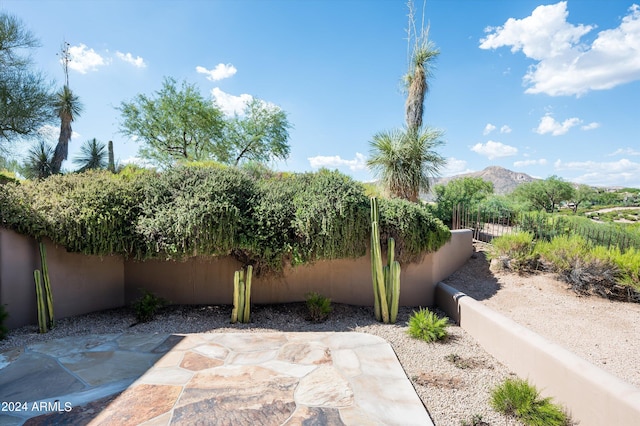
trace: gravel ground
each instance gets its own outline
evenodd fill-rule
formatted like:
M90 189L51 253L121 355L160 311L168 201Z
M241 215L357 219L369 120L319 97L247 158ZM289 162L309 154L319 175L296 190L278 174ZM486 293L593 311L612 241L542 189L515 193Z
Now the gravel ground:
M302 303L279 305L253 306L251 324L229 324L231 306L171 306L163 309L152 322L130 326L136 321L131 309L122 308L60 320L55 329L46 334L38 334L36 326L28 326L12 331L5 341L0 342L0 351L14 347L66 336L107 333L126 333L137 334L160 333L203 333L269 331L352 331L368 333L382 337L391 344L412 383L437 426L460 425L462 421L471 421L473 415L479 415L489 424L506 424L505 418L491 410L488 401L490 389L510 374L505 368L476 344L472 338L456 325L448 326L449 336L445 342L429 344L409 337L406 332L409 315L413 312L413 308L400 308L397 325L384 325L374 321L373 308L334 304L334 310L326 322L316 324L306 321L306 306Z

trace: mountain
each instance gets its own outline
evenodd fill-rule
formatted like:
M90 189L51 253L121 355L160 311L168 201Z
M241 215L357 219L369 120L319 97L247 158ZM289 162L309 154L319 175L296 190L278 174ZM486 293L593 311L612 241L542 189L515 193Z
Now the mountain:
M486 181L493 183L494 187L494 193L500 195L511 193L520 184L536 180L538 180L524 173L516 172L497 166L490 166L481 171L462 174L436 179L435 184L441 184L445 185L452 180L466 177L481 178Z

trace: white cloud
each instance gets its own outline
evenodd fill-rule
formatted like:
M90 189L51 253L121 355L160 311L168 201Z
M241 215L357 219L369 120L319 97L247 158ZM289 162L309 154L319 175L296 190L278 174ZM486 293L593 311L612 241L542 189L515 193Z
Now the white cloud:
M109 59L106 59L92 49L83 44L79 44L78 46L70 46L69 49L70 60L68 65L70 69L77 71L85 75L89 71L96 71L101 66L107 65Z
M237 70L233 65L220 63L213 70L209 70L201 66L197 66L196 69L197 72L206 75L208 80L214 81L218 81L223 79L228 78L236 74Z
M503 125L500 129L500 133L505 134L511 133L512 131L512 129L507 125Z
M595 185L614 185L640 187L640 163L634 162L627 159L621 159L614 162L597 162L593 161L575 162L564 162L557 160L554 164L554 168L559 171L574 171L581 174L577 177L570 180L573 182Z
M343 159L339 156L317 156L308 158L310 164L312 168L316 169L324 167L328 168L349 167L349 169L353 171L362 170L366 168L366 157L362 154L357 152L354 159L351 160Z
M587 125L581 126L581 130L587 131L599 128L601 126L600 123L594 122L588 124Z
M592 90L605 90L636 80L640 80L640 6L633 4L619 26L613 29L600 31L590 46L581 42L582 37L592 31L596 26L584 25L574 25L568 22L567 2L563 1L554 5L540 6L535 9L530 16L520 19L509 18L503 26L486 28L487 37L480 40L480 49L495 49L505 46L510 46L513 53L521 50L528 58L535 60L536 64L531 66L523 78L528 87L524 92L533 94L544 93L552 96L569 95L580 96Z
M610 154L607 155L609 156L626 155L633 156L638 156L640 155L640 151L630 148L620 148Z
M538 165L545 165L547 164L547 160L543 158L541 159L535 160L533 159L529 160L515 161L513 164L514 167L524 167Z
M450 176L473 171L467 167L467 161L454 158L456 157L450 157L446 159L446 165L441 171L442 176Z
M243 94L236 96L226 93L217 87L212 89L211 93L220 109L227 115L231 116L235 114L241 115L243 112L245 107L253 98L250 94Z
M490 140L485 144L479 143L473 146L471 150L490 159L498 158L516 155L518 151L518 149L514 147Z
M37 130L38 135L43 138L50 142L57 143L60 135L60 127L51 125L44 125ZM75 140L81 137L82 135L72 130L71 140Z
M125 54L119 51L116 51L116 56L120 59L132 65L137 68L144 68L146 67L146 63L145 63L143 58L139 56L135 57L130 53Z
M141 167L148 168L152 168L156 166L150 161L150 160L139 157L130 157L120 162L124 165L131 164Z
M484 132L483 130L483 135L487 135L496 129L496 126L490 123L488 123L485 127Z
M562 135L567 133L571 127L578 125L583 121L575 117L564 120L562 123L556 121L549 113L542 117L538 126L534 131L539 134L545 134L550 133L554 136Z

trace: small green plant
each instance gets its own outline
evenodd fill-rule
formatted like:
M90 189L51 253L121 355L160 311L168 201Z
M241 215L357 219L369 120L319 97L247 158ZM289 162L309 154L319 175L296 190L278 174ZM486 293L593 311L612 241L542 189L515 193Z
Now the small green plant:
M2 340L6 338L8 330L6 326L5 327L4 322L8 317L9 315L4 306L5 305L0 305L0 340Z
M551 398L541 398L537 389L526 380L518 379L507 379L491 391L491 406L497 411L505 415L519 420L526 425L535 426L563 426L572 424L571 420L561 407L551 402Z
M133 303L133 307L138 323L148 322L152 320L157 312L160 308L167 305L169 303L164 299L159 297L147 290L143 290L143 295Z
M325 321L330 313L333 309L331 305L331 299L324 296L315 292L311 292L306 295L306 304L308 309L309 317L310 321L315 322L321 322Z
M446 328L448 324L448 318L446 317L440 318L433 312L423 308L418 311L413 313L410 317L408 323L408 334L412 337L423 340L427 342L432 342L443 339L448 335Z
M462 425L460 426L489 426L489 423L484 421L482 415L478 414L474 414L471 419L472 420L466 421L468 420L461 420L460 424Z
M520 272L524 272L536 268L537 264L537 256L534 250L533 234L529 232L518 232L510 234L506 234L493 239L491 243L493 249L490 255L491 259L496 259L500 261L499 265L504 269L514 270Z

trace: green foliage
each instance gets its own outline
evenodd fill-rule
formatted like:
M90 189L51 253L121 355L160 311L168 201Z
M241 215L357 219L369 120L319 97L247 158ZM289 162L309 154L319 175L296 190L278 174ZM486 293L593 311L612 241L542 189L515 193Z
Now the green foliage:
M40 44L32 32L27 29L21 20L1 10L0 15L0 143L7 141L11 142L22 138L36 135L38 130L44 125L52 122L55 116L51 105L53 98L51 91L51 84L47 82L45 76L33 68L33 62L30 54Z
M448 318L446 317L440 318L433 312L423 308L418 311L416 311L410 316L408 324L408 333L411 337L423 340L427 342L432 342L443 339L448 335L446 328L448 324Z
M228 156L221 140L224 121L222 112L210 101L202 97L195 86L184 81L179 88L174 78L164 78L163 87L152 96L139 94L130 102L122 102L119 108L122 118L120 127L123 134L130 137L136 137L142 144L139 155L161 165L171 165L177 160L193 160L216 159L224 161Z
M571 421L559 405L553 404L551 398L541 398L536 388L524 380L518 379L506 379L503 383L492 390L491 399L491 405L497 411L507 416L517 419L526 425L535 426L562 426L571 424Z
M536 259L534 252L533 234L526 232L515 232L517 233L506 234L493 239L491 242L493 250L491 254L492 258L511 261L506 265L510 269L518 270L518 271L527 269Z
M437 204L436 213L437 217L446 223L451 223L453 208L459 205L474 211L480 203L493 193L493 184L482 179L482 178L465 177L452 180L445 185L436 185L434 189Z
M522 184L517 187L513 193L514 197L530 204L534 210L543 210L550 213L555 211L562 201L568 201L574 198L574 190L571 184L562 180L556 176L552 176L544 180L538 180Z
M79 167L78 172L84 172L88 170L101 169L107 168L109 158L106 145L94 138L86 141L81 147L80 155L74 159L73 163ZM112 169L115 170L115 164Z
M53 174L53 166L52 164L54 152L54 147L50 145L44 140L40 140L29 149L25 161L21 168L21 171L27 179L43 179Z
M286 159L291 151L287 142L289 137L288 130L291 126L287 119L286 113L276 106L265 102L254 97L245 107L243 116L236 116L228 120L224 127L224 139L228 147L228 158L222 161L232 164L237 165L242 161L266 162L273 159Z
M553 269L557 272L564 273L571 271L577 262L586 259L591 249L591 244L581 236L575 234L570 236L562 235L555 237L550 241L538 241L535 246L535 252L541 256L542 260L553 265Z
M322 171L302 174L278 173L250 174L241 169L213 164L189 163L160 173L130 165L115 174L105 171L90 171L80 174L55 175L43 180L4 184L0 193L0 226L39 239L46 237L69 251L95 255L114 254L136 259L159 258L183 259L194 256L232 255L245 264L253 264L257 271L280 271L286 262L297 264L322 259L357 257L366 254L369 223L367 199L360 184L337 172ZM437 249L449 239L450 231L423 206L400 200L380 200L380 222L382 238L395 238L399 261L419 259L422 254Z
M375 135L370 143L370 154L367 164L375 176L379 179L386 190L391 196L408 200L414 202L418 202L421 191L425 193L430 191L431 180L445 164L445 159L435 151L435 148L443 144L442 137L444 132L431 128L410 130L406 129L380 132Z
M306 294L306 304L308 311L310 321L317 323L322 322L326 320L333 309L331 305L331 299L324 296L316 292L311 292Z
M4 323L6 319L7 319L9 315L7 311L6 310L5 305L0 305L0 340L4 340L7 336L8 330Z
M463 426L489 426L489 423L488 423L484 421L482 415L478 414L474 414L469 421L465 420L461 420L460 425Z
M137 299L132 305L137 321L140 323L152 321L159 309L167 305L168 301L146 290L142 290L142 296Z

